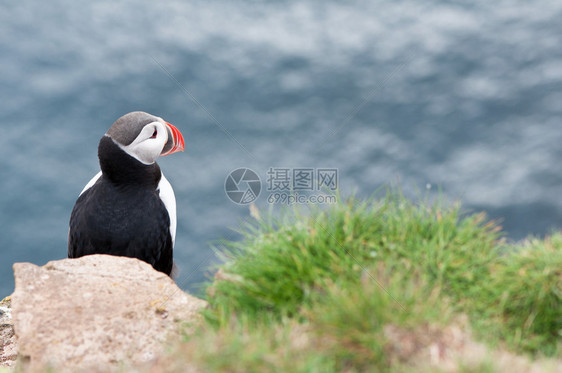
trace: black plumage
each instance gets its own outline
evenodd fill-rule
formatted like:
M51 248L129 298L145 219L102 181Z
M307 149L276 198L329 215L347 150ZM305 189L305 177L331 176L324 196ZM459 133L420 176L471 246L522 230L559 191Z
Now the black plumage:
M75 258L92 254L106 254L138 258L150 264L157 270L170 275L173 267L173 242L170 231L170 218L167 210L159 195L158 187L162 174L157 163L145 165L125 152L107 135L100 140L98 151L102 175L95 184L80 195L71 213L68 247L68 258Z

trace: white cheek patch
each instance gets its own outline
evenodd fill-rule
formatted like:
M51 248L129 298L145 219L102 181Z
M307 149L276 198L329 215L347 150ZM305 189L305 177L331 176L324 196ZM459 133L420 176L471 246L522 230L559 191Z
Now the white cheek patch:
M155 163L168 139L168 134L163 124L159 122L152 122L154 123L147 124L132 143L126 146L117 143L120 148L128 154L136 159L143 164L148 165ZM154 131L155 128L157 132L156 138L151 138Z

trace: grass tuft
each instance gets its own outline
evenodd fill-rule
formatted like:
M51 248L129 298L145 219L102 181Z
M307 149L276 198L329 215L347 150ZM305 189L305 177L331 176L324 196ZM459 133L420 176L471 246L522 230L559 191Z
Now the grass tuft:
M521 245L505 247L508 254L498 259L487 287L487 292L482 292L479 306L485 306L477 312L480 323L496 332L501 340L505 340L511 347L518 351L540 352L548 356L562 355L562 281L562 234L558 233L543 240L531 239Z
M309 372L412 371L442 371L439 362L433 364L435 350L459 371L496 371L495 352L481 353L478 362L463 361L463 351L469 347L481 352L481 345L472 339L470 330L491 348L510 349L506 354L523 352L535 357L546 356L562 358L562 234L556 234L545 240L533 239L521 244L506 244L496 223L486 221L484 214L464 215L459 206L445 207L440 203L413 203L399 193L391 191L380 200L361 201L353 198L326 209L313 209L305 215L298 211L275 220L262 220L244 229L242 242L226 242L219 252L225 261L207 290L209 307L205 312L206 324L187 342L189 359L201 365L203 371L295 371ZM429 368L421 370L418 360L430 361Z
M459 302L474 290L474 284L489 275L489 264L497 255L495 244L498 238L496 225L485 224L483 214L461 218L458 207L444 209L439 205L411 204L401 194L389 193L383 200L363 202L352 199L325 211L317 210L292 222L283 221L263 222L245 232L244 241L227 243L221 252L227 263L221 268L216 280L209 290L209 300L214 311L210 318L229 320L230 315L242 313L256 319L297 316L300 306L309 305L314 294L325 290L323 284L328 280L347 286L354 286L366 275L377 281L367 269L381 262L391 270L409 274L414 268L427 276L429 286L443 288Z

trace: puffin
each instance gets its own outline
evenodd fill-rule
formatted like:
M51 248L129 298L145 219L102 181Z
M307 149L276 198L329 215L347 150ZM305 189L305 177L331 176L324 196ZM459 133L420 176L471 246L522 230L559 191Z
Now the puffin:
M70 216L68 242L68 258L75 258L95 254L104 254L137 258L150 264L157 270L171 276L174 265L173 256L177 223L176 218L176 202L173 189L156 162L157 158L185 150L185 143L182 134L176 127L161 118L142 111L137 111L126 114L115 121L98 143L98 156L101 171L88 182L78 197Z

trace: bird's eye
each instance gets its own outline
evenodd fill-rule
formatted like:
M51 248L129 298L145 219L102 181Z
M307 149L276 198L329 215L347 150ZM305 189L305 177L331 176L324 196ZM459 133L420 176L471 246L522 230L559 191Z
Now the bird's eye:
M149 138L156 138L157 136L157 130L155 129L151 137Z

